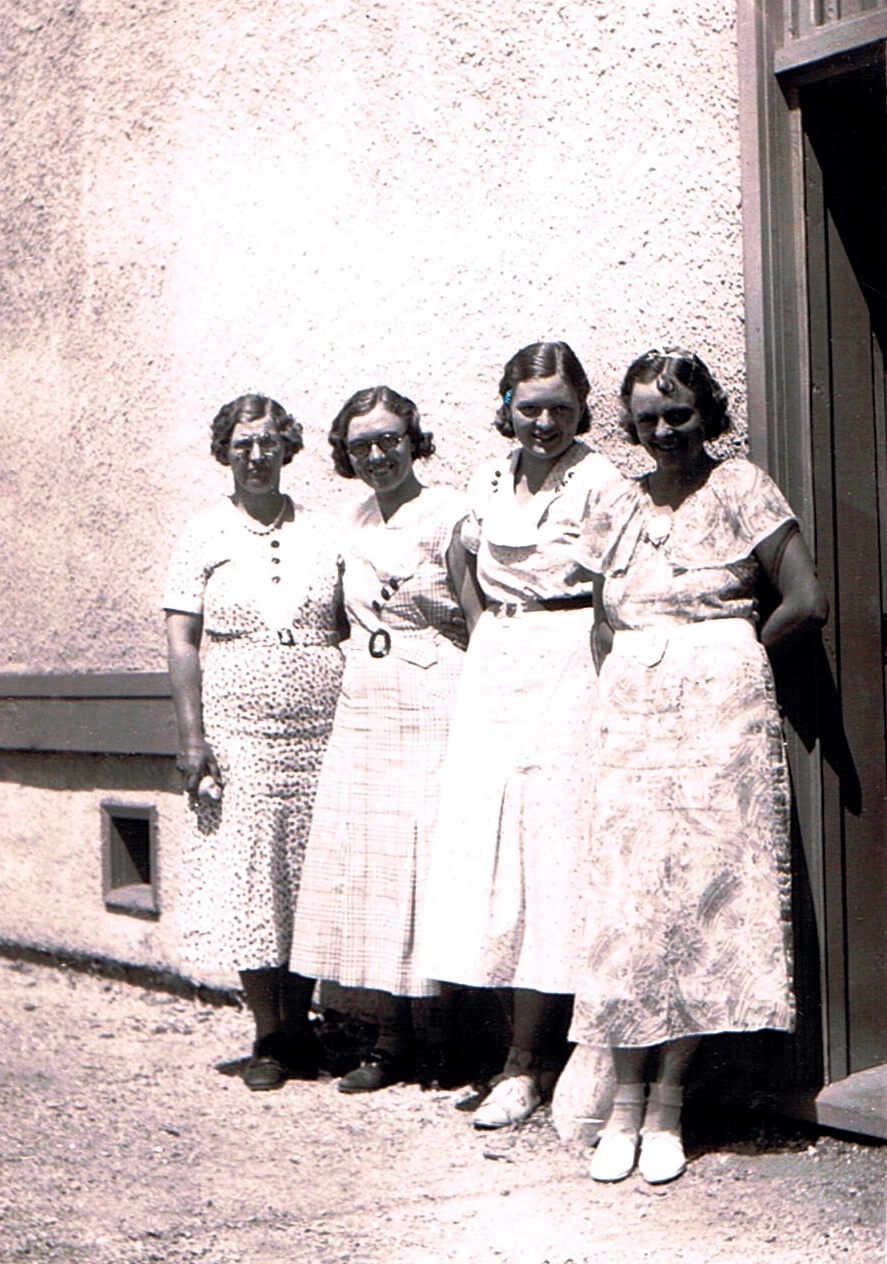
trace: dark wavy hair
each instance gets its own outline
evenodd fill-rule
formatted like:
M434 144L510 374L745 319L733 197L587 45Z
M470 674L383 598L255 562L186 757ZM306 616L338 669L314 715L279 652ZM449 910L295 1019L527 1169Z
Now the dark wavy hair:
M657 381L664 396L672 392L674 383L678 382L693 391L696 408L702 419L705 440L714 440L732 426L732 420L728 411L728 396L698 355L679 347L653 348L633 361L626 372L620 390L622 409L620 423L629 441L635 445L639 442L635 423L631 411L631 397L634 386L638 383L646 384Z
M328 438L332 451L333 464L337 473L344 478L357 478L347 451L348 432L351 420L356 417L365 415L380 405L406 422L406 433L409 437L413 460L431 456L435 450L432 432L423 430L420 423L420 414L414 402L384 384L355 392L345 403L333 421Z
M283 464L288 464L303 447L302 426L275 400L264 395L249 393L240 396L222 407L213 420L211 428L211 453L222 465L229 465L229 446L232 433L236 425L269 419L273 422L284 446Z
M535 378L544 378L559 375L567 381L576 393L581 406L577 434L586 433L590 428L590 413L587 403L590 386L585 370L572 348L564 341L544 341L527 345L515 354L506 364L499 385L499 393L503 401L496 413L495 426L505 437L514 438L514 432L511 413L511 393L520 382Z

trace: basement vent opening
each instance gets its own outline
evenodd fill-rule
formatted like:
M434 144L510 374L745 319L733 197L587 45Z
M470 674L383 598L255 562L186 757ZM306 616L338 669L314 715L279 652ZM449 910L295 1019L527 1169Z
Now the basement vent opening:
M106 909L154 919L160 916L157 894L156 835L156 809L152 806L143 806L102 803L102 826L103 898Z

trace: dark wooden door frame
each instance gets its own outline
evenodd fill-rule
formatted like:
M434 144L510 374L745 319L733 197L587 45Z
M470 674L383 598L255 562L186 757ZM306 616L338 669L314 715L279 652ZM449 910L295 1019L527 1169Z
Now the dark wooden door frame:
M878 8L817 29L797 30L798 4L793 0L737 0L746 318L748 426L751 455L773 473L804 521L805 531L815 549L817 541L814 495L813 428L810 399L810 360L804 182L804 139L798 90L814 80L881 59L887 35L887 0L875 0ZM821 931L837 913L827 905L823 821L823 752L819 740L812 741L802 722L788 728L798 830L813 897L812 915ZM847 1075L847 1039L838 1014L825 1003L822 1008L822 1078L826 1084ZM841 961L822 961L821 980L827 1001L843 970ZM885 1136L887 1118L868 1129ZM820 526L828 530L820 505Z

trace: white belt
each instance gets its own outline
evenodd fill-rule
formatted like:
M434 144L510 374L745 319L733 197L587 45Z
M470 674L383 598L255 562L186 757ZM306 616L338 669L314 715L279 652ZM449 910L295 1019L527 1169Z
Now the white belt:
M754 624L748 619L736 617L726 617L684 624L678 624L634 630L615 630L611 654L631 657L650 667L657 665L663 657L670 642L678 642L684 645L702 646L731 643L738 644L744 641L758 641Z

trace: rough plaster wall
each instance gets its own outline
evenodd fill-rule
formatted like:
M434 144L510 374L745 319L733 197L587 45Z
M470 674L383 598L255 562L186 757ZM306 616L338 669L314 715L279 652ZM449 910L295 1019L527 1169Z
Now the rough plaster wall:
M4 277L0 362L6 404L0 503L7 561L0 596L0 668L30 671L155 669L163 665L158 599L170 545L186 517L226 488L226 475L206 453L206 428L218 405L245 389L268 390L293 409L306 425L307 449L286 473L287 487L307 502L334 507L356 491L329 472L324 432L349 392L382 379L414 396L440 443L427 477L462 482L478 459L502 446L490 427L501 363L521 345L538 337L567 337L584 360L594 381L595 436L612 454L628 457L613 429L618 378L630 357L661 339L694 344L717 368L742 419L743 348L734 0L659 0L617 5L608 0L379 0L276 4L269 0L85 0L81 3L0 0Z
M169 760L17 753L0 758L0 819L3 823L0 874L0 939L46 950L66 950L188 974L179 946L177 908L182 801L178 776ZM155 806L157 813L159 919L155 921L105 909L102 888L101 803ZM237 982L231 975L202 973L201 981L225 984Z

